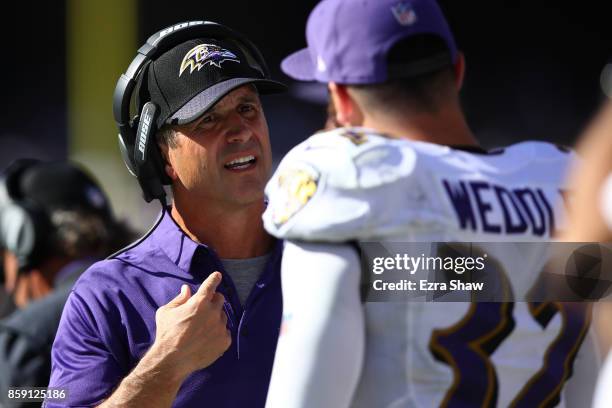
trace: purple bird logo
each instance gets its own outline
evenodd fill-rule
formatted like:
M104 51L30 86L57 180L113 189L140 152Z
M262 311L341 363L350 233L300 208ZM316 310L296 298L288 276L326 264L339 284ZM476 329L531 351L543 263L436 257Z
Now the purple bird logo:
M190 75L196 68L198 71L205 65L212 65L221 68L221 64L226 61L240 62L237 56L233 53L216 45L206 44L202 44L193 48L187 52L182 61L179 72L179 78L188 67Z

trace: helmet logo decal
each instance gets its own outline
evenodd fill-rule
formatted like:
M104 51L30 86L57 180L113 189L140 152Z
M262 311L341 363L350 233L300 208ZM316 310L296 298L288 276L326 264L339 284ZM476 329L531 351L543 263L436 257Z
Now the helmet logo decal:
M417 20L417 16L410 2L400 2L391 8L392 13L400 25L405 26L410 26L414 24Z
M189 71L190 75L196 69L199 71L204 65L212 65L221 68L221 64L226 61L240 62L237 56L233 53L216 45L206 44L201 44L189 50L183 59L180 67L179 78L185 70L189 67Z

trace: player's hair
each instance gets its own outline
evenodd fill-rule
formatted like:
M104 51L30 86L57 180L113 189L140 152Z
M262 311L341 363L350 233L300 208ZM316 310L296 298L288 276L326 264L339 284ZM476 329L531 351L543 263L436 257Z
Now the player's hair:
M392 78L383 83L359 85L350 85L349 88L366 107L371 110L408 109L419 112L435 113L451 98L459 98L456 90L454 69L448 49L444 40L434 35L425 34L409 37L396 43L388 52L387 61L389 67L400 65L405 66L422 61L437 55L448 53L448 64L430 71L409 76Z
M108 220L101 216L88 211L76 210L58 210L52 212L50 216L53 227L53 232L50 238L51 254L70 258L93 257L105 257L128 245L135 238L135 234L125 223L113 220Z

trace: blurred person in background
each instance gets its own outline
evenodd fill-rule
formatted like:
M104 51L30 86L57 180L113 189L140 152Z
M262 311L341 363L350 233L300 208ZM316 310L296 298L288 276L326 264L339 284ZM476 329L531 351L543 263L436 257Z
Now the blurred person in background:
M604 243L609 251L612 247L612 102L606 101L579 141L577 146L580 162L576 164L570 180L573 193L568 203L568 226L561 237L564 241L584 243ZM594 311L594 325L598 335L602 355L606 358L601 370L593 402L594 408L607 408L612 406L612 357L609 351L612 346L612 300L609 295L596 304ZM612 269L609 257L603 257L600 265L603 279L611 281Z
M612 102L607 101L602 107L579 141L576 149L581 161L575 167L570 182L573 192L572 196L568 203L568 227L563 236L564 240L575 242L612 242Z
M59 322L63 306L75 281L88 266L118 250L133 239L133 234L125 225L115 220L106 196L96 181L78 166L67 162L42 162L23 158L15 162L6 169L0 181L0 244L2 255L5 306L4 317L0 322L0 401L3 406L26 406L26 402L15 402L7 396L9 387L47 386L51 367L51 347Z
M12 313L15 309L15 305L10 295L5 288L5 284L4 261L5 252L0 240L0 319Z

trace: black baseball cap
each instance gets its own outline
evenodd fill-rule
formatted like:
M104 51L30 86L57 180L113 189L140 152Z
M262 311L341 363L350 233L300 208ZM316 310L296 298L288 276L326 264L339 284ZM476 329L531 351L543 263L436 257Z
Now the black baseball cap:
M267 78L263 67L261 67L254 56L250 55L248 49L232 39L197 38L186 41L172 48L153 61L148 68L146 78L149 97L161 110L156 123L158 128L165 124L179 125L191 122L200 116L231 91L245 84L253 84L261 95L282 92L287 89L285 85Z

